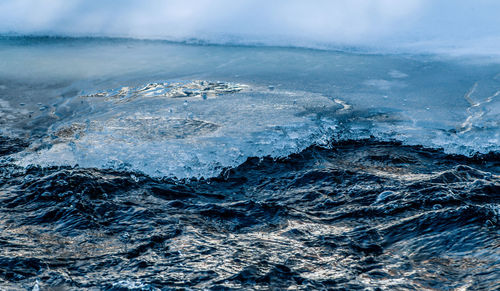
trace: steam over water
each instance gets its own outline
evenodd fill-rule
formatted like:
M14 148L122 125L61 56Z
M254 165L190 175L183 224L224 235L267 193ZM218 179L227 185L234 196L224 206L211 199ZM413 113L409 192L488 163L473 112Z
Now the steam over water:
M0 151L0 290L90 289L95 290L247 289L500 290L500 65L497 53L497 2L491 1L318 1L312 4L298 1L264 3L259 1L101 1L53 1L42 4L34 1L4 1L0 7Z

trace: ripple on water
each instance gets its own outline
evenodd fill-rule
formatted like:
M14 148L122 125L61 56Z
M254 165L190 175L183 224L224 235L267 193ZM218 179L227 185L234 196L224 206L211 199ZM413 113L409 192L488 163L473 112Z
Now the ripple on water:
M0 242L3 252L0 258L0 283L7 288L32 287L90 288L153 289L168 286L174 288L286 288L309 289L332 288L443 289L447 288L498 289L500 265L498 260L500 183L498 158L486 156L471 158L449 156L437 151L367 140L332 144L330 148L313 147L281 159L251 158L237 168L228 169L218 177L199 180L156 179L138 173L64 167L23 169L7 163L1 170Z

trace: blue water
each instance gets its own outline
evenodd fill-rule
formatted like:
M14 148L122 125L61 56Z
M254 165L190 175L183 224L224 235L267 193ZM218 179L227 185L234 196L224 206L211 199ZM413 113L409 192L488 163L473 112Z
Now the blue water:
M145 40L99 38L25 37L0 37L0 215L1 227L0 284L10 289L44 287L116 289L195 288L379 288L398 289L447 288L498 289L500 165L500 63L494 57L412 53L371 53L355 49L327 50L286 47L195 44Z

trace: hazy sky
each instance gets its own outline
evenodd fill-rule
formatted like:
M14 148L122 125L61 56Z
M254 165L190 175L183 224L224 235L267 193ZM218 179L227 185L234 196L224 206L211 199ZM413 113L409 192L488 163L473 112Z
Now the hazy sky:
M296 45L358 45L362 46L443 48L497 50L500 46L500 1L496 0L274 0L109 0L0 0L0 33L37 34L85 36L116 36L181 40L195 38L215 42L260 42L269 44Z

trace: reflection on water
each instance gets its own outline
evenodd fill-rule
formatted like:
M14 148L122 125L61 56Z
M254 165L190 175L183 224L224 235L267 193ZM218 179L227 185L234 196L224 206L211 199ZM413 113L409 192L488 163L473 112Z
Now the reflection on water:
M444 155L440 152L366 140L361 142L333 144L328 148L313 147L280 160L251 158L242 165L212 179L178 181L166 179L154 179L135 173L72 168L22 169L5 162L1 169L1 236L0 281L5 288L31 288L37 281L40 287L85 288L89 287L147 290L165 287L216 288L296 288L301 289L378 287L392 289L430 289L463 288L493 290L499 287L499 233L500 165L496 156L484 156L472 159ZM4 139L4 143L15 149L19 141Z

